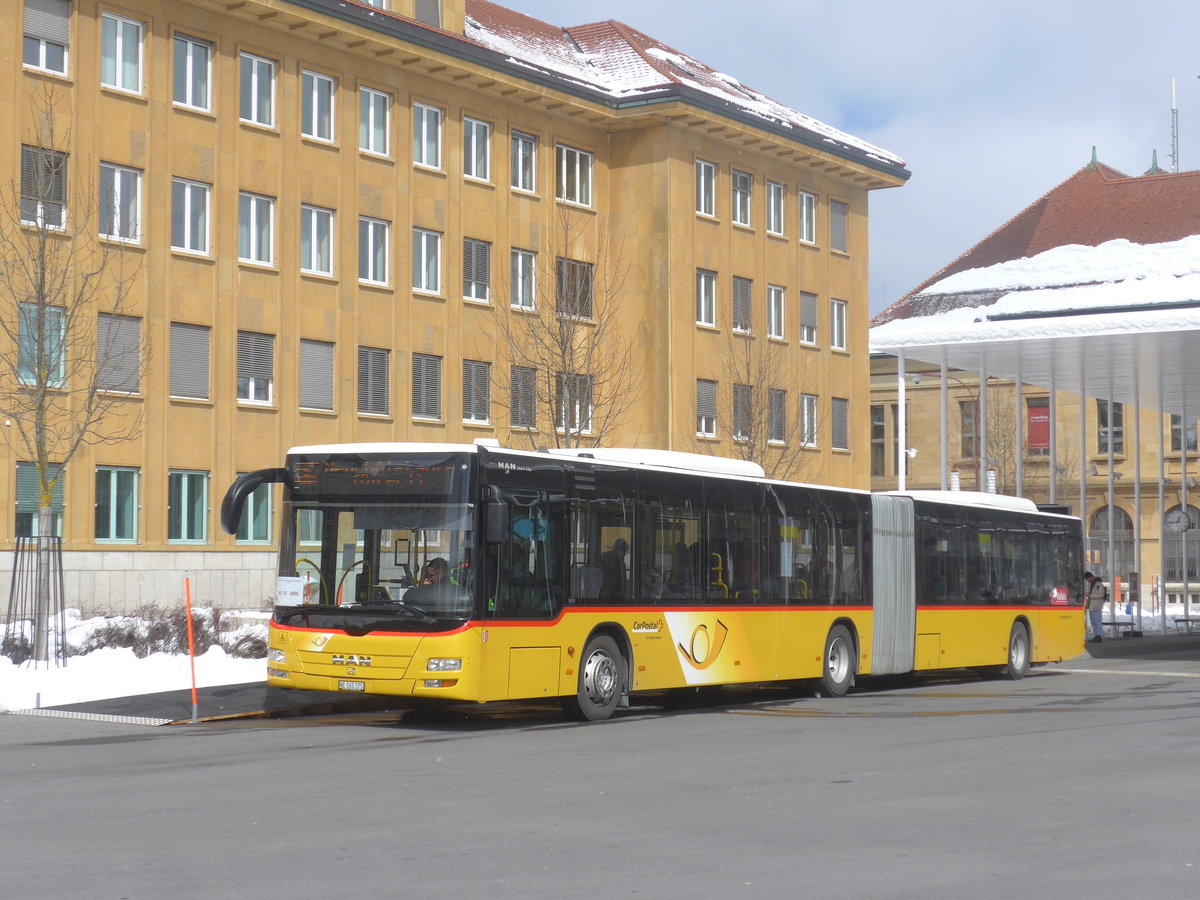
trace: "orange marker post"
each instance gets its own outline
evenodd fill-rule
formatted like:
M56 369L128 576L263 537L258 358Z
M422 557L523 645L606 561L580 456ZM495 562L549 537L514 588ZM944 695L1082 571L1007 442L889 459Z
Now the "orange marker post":
M185 599L187 622L188 643L191 672L191 682L192 724L198 723L198 706L195 669L194 634L192 615L192 609L190 585L190 574L186 569L184 574L185 590Z

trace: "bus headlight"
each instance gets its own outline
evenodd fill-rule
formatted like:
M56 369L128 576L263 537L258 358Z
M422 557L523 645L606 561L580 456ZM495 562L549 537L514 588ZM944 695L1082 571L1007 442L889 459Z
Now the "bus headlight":
M427 671L436 672L461 671L462 667L462 660L459 658L432 658L428 660Z
M286 662L286 655L283 650L276 648L268 648L267 658L268 662L282 663Z

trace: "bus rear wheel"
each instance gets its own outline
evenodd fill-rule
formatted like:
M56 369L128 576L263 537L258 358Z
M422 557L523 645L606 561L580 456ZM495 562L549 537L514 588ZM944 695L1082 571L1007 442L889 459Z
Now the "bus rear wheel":
M825 644L822 671L816 690L818 696L840 697L846 694L854 681L856 653L853 639L848 629L842 625L836 625L830 630Z
M610 718L625 692L626 668L624 659L614 639L610 636L601 634L593 637L586 644L579 668L577 694L573 697L564 698L563 705L566 712L574 718L584 721L598 721Z
M1023 679L1030 669L1030 640L1029 633L1025 625L1020 622L1015 622L1012 627L1008 643L1007 663L1002 670L1002 676L1015 681Z

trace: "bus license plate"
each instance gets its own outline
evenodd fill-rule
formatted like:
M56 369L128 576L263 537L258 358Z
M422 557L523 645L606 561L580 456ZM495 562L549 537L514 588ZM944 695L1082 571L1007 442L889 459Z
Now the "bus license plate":
M365 692L365 682L361 681L338 680L338 691L361 692Z

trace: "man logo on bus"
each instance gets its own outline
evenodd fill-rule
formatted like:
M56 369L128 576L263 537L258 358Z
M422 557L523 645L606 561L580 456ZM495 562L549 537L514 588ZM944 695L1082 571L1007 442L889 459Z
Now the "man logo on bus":
M718 619L710 637L708 625L702 623L693 630L688 648L682 643L677 644L679 651L696 670L703 670L709 668L716 660L720 653L729 629Z

